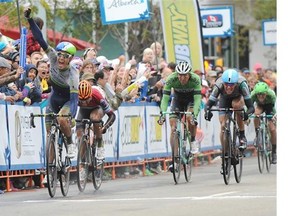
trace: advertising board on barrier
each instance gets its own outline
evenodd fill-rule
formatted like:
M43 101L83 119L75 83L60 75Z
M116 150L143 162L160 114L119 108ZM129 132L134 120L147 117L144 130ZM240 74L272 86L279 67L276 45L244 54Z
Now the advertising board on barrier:
M0 171L8 170L10 166L10 150L8 138L7 122L6 119L7 119L6 114L6 107L5 103L0 102L0 121L1 119L0 128Z
M30 128L30 113L41 113L40 107L36 106L23 106L22 103L19 105L15 104L15 105L8 106L8 112L7 116L9 120L8 123L9 135L11 154L11 170L24 169L39 168L43 167L44 161L44 138L42 128L41 118L35 118L35 123L38 127L34 128Z
M119 150L118 149L119 155L120 160L129 158L130 159L135 159L140 156L143 157L145 153L144 151L144 147L146 144L146 136L145 113L145 106L126 106L124 107L120 106L118 110L121 114L119 117L119 140L118 144Z
M156 122L159 120L159 116L160 110L158 106L148 106L150 105L146 106L146 115L147 135L147 147L146 151L145 151L148 156L160 157L162 155L166 156L167 154L167 147L166 136L165 125L161 126Z

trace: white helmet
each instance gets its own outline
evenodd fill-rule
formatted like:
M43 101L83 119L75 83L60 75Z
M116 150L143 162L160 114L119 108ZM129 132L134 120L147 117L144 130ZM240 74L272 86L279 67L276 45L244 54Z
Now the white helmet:
M186 74L190 72L192 68L191 67L187 62L183 61L182 61L178 63L175 69L178 74Z

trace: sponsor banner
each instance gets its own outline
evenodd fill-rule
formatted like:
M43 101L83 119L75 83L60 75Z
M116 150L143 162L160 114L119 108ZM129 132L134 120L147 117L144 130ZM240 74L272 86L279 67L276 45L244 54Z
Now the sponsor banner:
M222 7L220 8L213 8L201 9L200 14L201 12L202 28L203 36L204 38L215 37L229 37L233 36L233 20L232 7Z
M273 20L265 20L263 21L262 22L262 26L263 38L263 42L264 46L269 46L278 44L277 43L277 21Z
M119 134L118 126L119 122L118 111L116 111L115 114L116 114L116 118L112 126L107 130L105 134L101 135L103 136L103 138L105 149L105 161L108 162L112 162L117 160L118 141L118 132ZM106 114L102 119L104 123L107 121L108 117Z
M30 113L41 113L40 107L36 106L23 106L21 102L19 106L16 104L8 107L8 115L9 123L8 121L9 137L11 153L11 165L10 169L12 170L40 168L43 167L44 159L43 134L42 127L41 118L35 118L35 122L36 128L30 128Z
M136 1L136 0L130 1L132 0L123 0L119 1L111 0L100 0L101 20L103 25L121 23L125 22L140 21L150 19L149 6L149 1L147 0Z
M118 110L120 114L119 117L119 133L118 152L119 160L126 159L131 159L144 156L144 147L146 144L146 136L145 113L145 105L141 106L126 106L124 107L120 106Z
M167 156L167 147L166 142L167 144L166 135L166 130L164 125L160 126L157 122L159 120L159 116L160 110L158 106L151 106L147 105L146 107L147 133L147 148L145 148L145 152L149 155L157 154L159 157L162 153L162 155Z
M202 37L199 7L197 0L183 0L179 1L169 0L161 1L161 3L160 10L161 8L162 23L165 45L165 50L167 62L176 62L185 61L189 63L194 70L197 69L204 71L203 55L202 44Z
M0 127L0 171L4 171L9 169L10 161L10 153L11 153L9 144L7 127L7 123L6 118L7 120L6 113L6 107L5 102L0 102L0 118L1 122Z

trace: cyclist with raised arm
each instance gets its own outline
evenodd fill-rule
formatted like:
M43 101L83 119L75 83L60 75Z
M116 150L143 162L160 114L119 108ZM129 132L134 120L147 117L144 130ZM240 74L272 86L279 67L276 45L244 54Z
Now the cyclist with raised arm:
M183 61L178 63L175 69L176 72L169 75L163 89L163 95L160 108L161 109L161 113L167 111L168 105L170 98L172 90L174 95L173 99L171 103L171 111L176 111L174 110L193 112L194 114L194 120L191 115L187 115L188 126L191 136L191 143L192 154L198 153L199 149L198 145L195 139L196 134L197 124L196 119L198 115L200 110L201 100L201 81L198 75L193 72L191 66L186 62ZM169 120L171 131L170 138L171 148L173 148L173 132L176 132L177 116L175 115L170 115ZM163 115L158 123L163 124L164 120Z
M219 101L219 108L233 108L238 110L244 108L245 104L248 110L242 115L240 114L244 112L236 111L236 119L240 132L239 139L240 145L239 149L243 151L247 148L247 140L245 134L245 128L244 121L248 120L249 116L254 113L254 107L250 95L249 87L245 78L239 75L239 73L234 69L226 69L222 75L216 82L210 95L205 108L205 119L210 121L213 115L210 110L212 106L216 105L218 96L220 96ZM226 118L225 117L225 111L219 111L219 119L221 127L220 136L220 140L223 148L224 142L224 134L222 131L224 130Z
M55 49L48 45L44 39L41 31L34 21L30 16L31 12L30 8L24 10L24 15L28 21L30 26L31 31L34 37L49 57L50 65L50 75L49 79L51 83L52 89L48 99L48 104L46 108L46 113L50 113L67 114L71 113L72 120L75 118L77 110L78 96L78 92L79 76L76 68L70 66L69 64L73 57L76 52L76 47L72 43L66 42L61 42L57 45ZM64 117L58 117L57 119L60 126L61 130L67 138L67 156L71 158L75 157L76 151L76 147L73 143L72 138L71 126L71 122L68 118ZM50 130L52 120L50 116L45 118L45 123L46 125L47 135Z
M94 86L92 87L90 83L86 80L82 80L79 84L79 100L78 104L80 107L77 117L77 120L86 119L90 119L92 121L96 121L100 123L93 123L93 130L94 134L93 143L97 145L97 153L96 157L100 160L104 159L104 145L102 136L107 130L114 122L116 118L116 116L109 104L100 91ZM80 140L84 130L84 123L79 122L77 121L76 128L77 132L77 136ZM107 114L108 118L103 127L100 122L105 114Z
M271 89L269 87L266 82L260 82L255 85L255 86L252 92L251 93L251 98L254 103L255 107L255 111L253 115L258 116L264 112L268 115L273 115L273 117L276 113L275 105L276 103L276 96L275 92ZM271 135L272 153L272 164L276 164L277 162L276 145L277 141L277 137L276 124L273 123L273 119L271 118L269 119L268 120L268 127ZM254 118L254 123L256 135L256 137L259 131L260 121L258 118Z

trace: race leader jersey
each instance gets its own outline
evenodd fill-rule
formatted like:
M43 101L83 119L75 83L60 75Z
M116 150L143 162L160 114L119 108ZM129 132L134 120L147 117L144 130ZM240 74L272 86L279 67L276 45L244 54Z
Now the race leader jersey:
M192 72L190 72L190 77L187 83L188 84L182 85L180 82L178 78L178 74L177 72L173 72L173 73L169 75L163 89L163 96L161 102L161 111L166 111L168 107L168 103L170 98L172 88L174 92L174 99L179 100L188 100L193 101L194 99L194 105L193 109L195 117L197 117L200 111L201 99L201 81L199 76Z
M113 111L110 106L106 99L104 97L98 89L94 86L92 86L92 96L91 100L87 103L84 102L84 103L80 100L79 99L78 104L81 108L88 109L94 109L98 107L101 107L103 110L105 114L107 114Z

